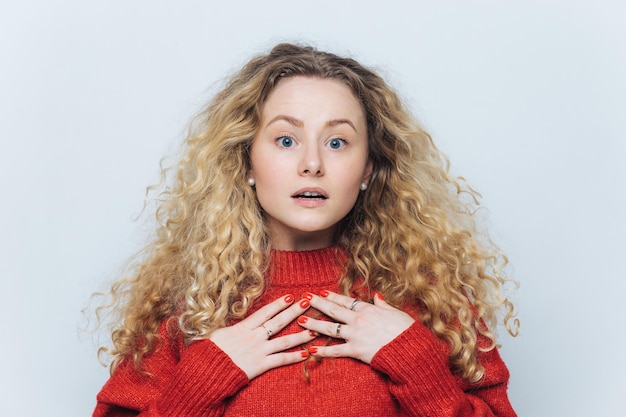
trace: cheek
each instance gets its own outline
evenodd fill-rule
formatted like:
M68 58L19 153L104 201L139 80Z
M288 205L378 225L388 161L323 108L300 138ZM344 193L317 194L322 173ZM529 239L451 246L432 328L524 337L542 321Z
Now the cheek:
M343 211L347 212L352 209L358 198L360 191L360 185L362 181L362 176L354 175L349 175L347 176L343 176L344 180L339 183L340 185L335 190L341 197L341 207ZM360 171L356 170L355 173Z
M357 185L356 187L351 187L349 191L348 189L346 192L346 204L349 212L354 206L357 200L359 195L360 190Z
M270 183L277 175L280 163L271 153L267 152L266 147L262 145L252 146L250 158L251 169L250 172L250 176L254 178L257 183Z
M253 170L253 174L258 188L265 188L276 189L285 183L285 170L280 162L276 161L266 163L264 166Z
M363 181L367 171L367 164L359 160L348 164L344 164L337 167L334 176L338 178L343 178L344 187L347 189L352 189L356 188L357 194L359 190L360 185Z
M270 181L262 175L257 175L255 178L256 183L255 188L256 194L258 199L263 207L267 202L271 201L270 197L275 193L276 187L274 183Z
M261 170L256 170L252 172L256 183L255 190L259 203L264 210L268 211L277 200L277 197L284 193L285 185L285 181L284 176L276 164L270 166L266 166Z
M361 192L360 186L364 179L366 173L366 169L362 163L355 163L350 167L350 171L351 175L347 176L344 186L343 192L345 196L346 205L349 205L349 209L353 208Z

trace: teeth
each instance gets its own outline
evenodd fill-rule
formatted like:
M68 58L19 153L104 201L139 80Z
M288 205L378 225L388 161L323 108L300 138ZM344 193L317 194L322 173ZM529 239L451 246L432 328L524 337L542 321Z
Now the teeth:
M320 194L316 192L304 192L304 196L307 197L316 197L320 196Z

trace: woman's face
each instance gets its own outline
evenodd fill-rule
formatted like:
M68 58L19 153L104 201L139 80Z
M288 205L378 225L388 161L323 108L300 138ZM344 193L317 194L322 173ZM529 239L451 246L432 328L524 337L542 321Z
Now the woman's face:
M264 211L271 235L272 245L275 249L288 250L300 250L317 249L331 245L337 225L353 207L360 191L360 184L368 181L372 169L368 159L367 127L362 107L348 87L336 80L298 76L281 80L268 97L263 107L261 124L251 146L251 169L248 177L255 179L257 197Z

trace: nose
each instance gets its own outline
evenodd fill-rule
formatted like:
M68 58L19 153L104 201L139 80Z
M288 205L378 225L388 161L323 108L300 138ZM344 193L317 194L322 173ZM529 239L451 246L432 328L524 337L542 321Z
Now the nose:
M309 176L319 176L323 175L323 163L321 155L319 150L317 144L309 144L304 147L302 156L299 165L299 171L300 175Z

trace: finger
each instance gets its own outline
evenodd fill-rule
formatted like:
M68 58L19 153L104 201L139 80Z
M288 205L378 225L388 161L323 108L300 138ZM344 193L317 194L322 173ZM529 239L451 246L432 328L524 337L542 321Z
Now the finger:
M276 334L299 316L303 314L310 306L309 300L305 299L295 303L288 308L280 312L260 325L263 328L269 333Z
M296 363L301 362L307 359L311 354L306 350L300 350L293 352L282 352L273 354L268 356L263 360L263 364L266 371L275 368Z
M349 328L346 324L321 320L319 320L304 316L300 316L298 319L298 323L303 327L319 334L323 334L335 338L348 339L349 332Z
M330 317L334 320L339 322L346 323L354 316L355 312L348 310L353 300L345 296L345 298L351 301L345 305L339 304L327 298L331 296L330 292L327 297L313 296L311 300L311 306ZM337 297L344 297L336 294Z
M309 342L317 337L313 335L307 330L305 330L300 332L275 338L271 340L267 343L267 353L270 354L281 352L292 348Z
M355 357L355 353L347 342L335 345L327 346L315 346L308 349L314 356L323 357Z
M293 295L289 294L275 300L259 309L248 317L239 323L244 324L251 329L254 329L260 326L292 304L295 299ZM275 329L267 328L273 332L276 333Z
M373 298L374 305L375 305L382 308L396 309L395 308L386 302L380 292L376 292Z
M354 299L349 307L349 310L357 312L363 310L359 307L368 305L370 303L365 303L364 305L362 301L358 299Z
M323 298L348 309L351 309L357 300L353 298L340 294L325 290L320 291L320 296Z

